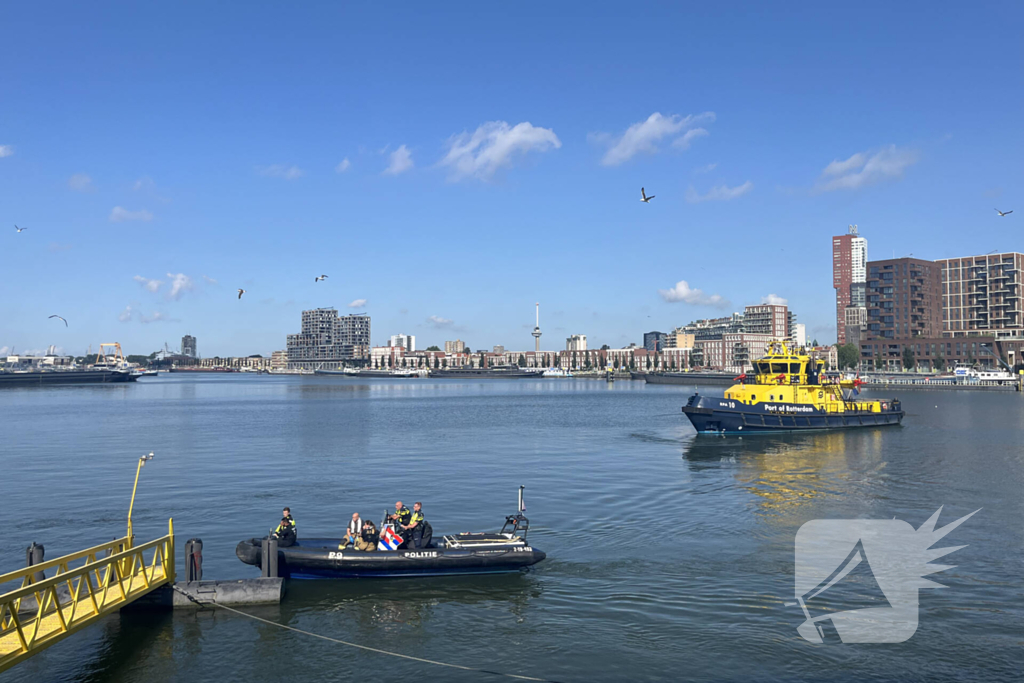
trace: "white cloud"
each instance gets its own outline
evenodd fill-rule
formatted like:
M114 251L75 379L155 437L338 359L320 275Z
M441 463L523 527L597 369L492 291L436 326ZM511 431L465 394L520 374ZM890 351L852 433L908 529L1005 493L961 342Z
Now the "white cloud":
M659 293L663 300L671 303L680 302L695 305L703 305L712 306L718 308L728 308L730 304L728 300L718 294L708 295L700 289L694 289L690 287L687 281L681 279L672 289L658 289Z
M363 298L355 300L348 304L348 308L361 308L365 307L367 303L367 299Z
M752 181L747 181L741 185L731 188L725 185L712 187L706 194L702 195L697 192L691 185L685 195L686 201L690 203L697 203L705 201L725 201L737 198L749 192L753 187Z
M292 166L277 164L265 166L256 166L257 173L263 176L281 178L288 180L295 180L305 175L304 171L296 166Z
M132 316L132 309L130 305L126 305L125 309L118 315L118 320L121 322L127 322L131 320Z
M618 165L641 153L653 154L659 151L659 145L665 138L674 138L672 145L685 150L694 138L709 134L705 129L695 127L701 123L715 121L715 113L709 112L683 117L679 115L664 116L656 111L644 121L631 125L611 146L603 158L601 164L608 166ZM598 135L597 140L611 140L610 136Z
M70 189L81 192L86 192L93 191L95 188L89 175L82 173L76 173L70 177L68 182Z
M115 206L110 215L109 220L113 222L134 221L149 221L153 219L153 214L144 209L137 211L130 211L125 209L120 206Z
M433 315L426 320L427 324L440 329L452 327L454 323L453 320Z
M788 300L784 298L773 293L771 293L766 296L762 297L761 302L762 304L773 305L788 305Z
M414 166L410 150L404 144L390 154L390 163L383 173L393 175L397 175L409 170Z
M165 314L161 312L155 312L151 315L147 315L143 314L139 316L139 322L146 324L156 322L171 321L173 320L168 318Z
M822 172L815 189L820 192L824 192L842 189L856 189L885 180L902 178L904 171L919 160L916 151L891 145L874 152L868 151L856 153L844 160L833 160Z
M169 298L176 300L186 291L191 291L194 287L194 282L190 277L182 273L175 274L167 273L167 277L171 279L170 288L168 295Z
M9 145L0 145L0 158L8 157L14 154L14 150L13 146Z
M709 132L703 128L696 128L689 130L682 136L673 141L672 146L676 148L684 150L688 149L692 140L709 135Z
M133 279L146 289L148 291L155 294L164 283L155 279L149 279L137 274Z
M488 180L503 166L510 166L515 155L535 151L541 152L562 147L553 130L534 126L528 122L522 122L512 127L506 121L493 121L482 124L471 134L467 132L452 136L448 142L449 151L438 165L451 167L450 180L472 177Z
M5 356L9 354L11 349L11 348L7 346L4 346L0 347L0 356Z
M148 197L164 203L171 201L168 197L164 196L159 191L153 179L148 176L142 176L132 183L132 191L139 192Z
M351 164L350 160L346 157L336 166L335 171L338 173L343 173L350 169Z
M216 285L219 283L216 279L209 277L205 275L200 276L202 277L203 281L207 283L207 284Z
M694 170L694 174L704 174L709 173L717 167L718 163L711 163L704 166L698 168Z

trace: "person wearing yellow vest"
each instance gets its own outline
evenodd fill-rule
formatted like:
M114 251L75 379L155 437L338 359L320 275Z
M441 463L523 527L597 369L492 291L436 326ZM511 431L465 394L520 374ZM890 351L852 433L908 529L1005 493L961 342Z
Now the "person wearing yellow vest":
M291 515L289 507L283 507L283 516L280 523L273 533L278 540L279 547L288 547L294 545L297 539L297 529L295 520Z
M425 520L422 510L422 504L416 501L408 523L402 525L402 529L408 534L407 538L411 540L414 548L419 549L422 547L423 536Z

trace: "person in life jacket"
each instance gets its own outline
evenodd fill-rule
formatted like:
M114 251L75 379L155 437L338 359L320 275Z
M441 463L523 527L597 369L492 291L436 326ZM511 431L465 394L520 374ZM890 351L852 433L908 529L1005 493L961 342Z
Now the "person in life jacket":
M419 502L415 502L409 523L402 526L414 548L419 549L425 547L430 543L431 537L426 535L425 532L428 526L422 511L422 504Z
M405 507L402 501L397 501L395 505L395 512L388 516L388 520L394 524L394 528L399 537L402 539L402 543L399 547L403 547L409 539L405 526L409 523L412 513L409 509Z
M360 513L353 513L351 520L348 525L344 537L339 545L339 549L344 549L349 546L354 546L361 533L364 523L359 514Z
M295 520L291 515L289 507L284 507L282 520L273 533L278 540L278 547L288 547L294 545L297 539L297 529Z

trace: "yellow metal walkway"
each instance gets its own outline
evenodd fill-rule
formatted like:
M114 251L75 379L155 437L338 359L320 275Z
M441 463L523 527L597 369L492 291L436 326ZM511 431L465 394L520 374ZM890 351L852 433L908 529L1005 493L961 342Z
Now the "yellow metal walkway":
M130 536L0 576L0 590L7 584L20 581L22 587L0 595L0 673L51 645L84 628L151 591L175 580L173 519L168 521L168 535L135 547ZM38 582L34 580L35 572L56 570L52 577Z

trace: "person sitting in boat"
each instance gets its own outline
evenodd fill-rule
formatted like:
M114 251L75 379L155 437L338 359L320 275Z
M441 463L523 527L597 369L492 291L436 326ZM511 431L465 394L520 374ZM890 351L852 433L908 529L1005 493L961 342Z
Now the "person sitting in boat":
M289 507L284 507L282 520L275 530L274 535L278 540L278 547L288 547L294 545L297 539L297 529L295 520L291 515Z
M354 546L362 531L363 522L358 512L352 514L352 518L347 527L346 532L341 544L339 544L339 549L343 549L349 546Z
M375 526L372 521L367 521L362 524L360 535L355 539L354 546L355 550L368 552L377 550L378 536Z
M416 550L427 546L432 538L426 536L426 543L424 543L425 532L427 525L422 510L422 504L419 502L415 502L409 522L401 527L405 533L404 537L407 541L411 541L412 545Z

